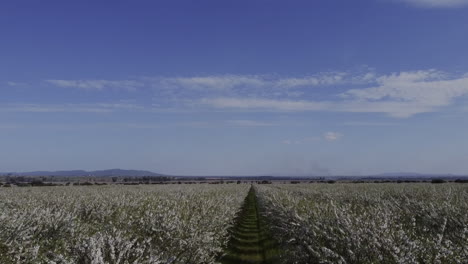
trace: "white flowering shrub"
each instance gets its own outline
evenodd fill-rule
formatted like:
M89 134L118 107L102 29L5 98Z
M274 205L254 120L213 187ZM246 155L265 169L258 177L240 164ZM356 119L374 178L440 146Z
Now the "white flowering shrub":
M452 184L435 185L427 184L307 184L302 185L277 185L256 187L263 214L269 219L273 233L284 248L283 263L468 263L468 185Z
M215 263L229 240L229 229L234 223L235 218L249 189L247 185L153 185L149 186L80 186L28 188L0 188L0 263L79 263L90 264L113 263L118 264L139 263Z

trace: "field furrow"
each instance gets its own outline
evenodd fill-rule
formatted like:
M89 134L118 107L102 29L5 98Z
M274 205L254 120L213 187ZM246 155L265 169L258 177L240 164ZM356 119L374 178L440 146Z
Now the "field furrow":
M241 212L238 217L237 225L232 230L232 236L227 249L226 250L226 255L221 259L221 263L227 264L240 263L276 263L275 258L278 254L277 244L272 240L268 233L267 225L260 215L256 196L254 188L252 186L246 198Z

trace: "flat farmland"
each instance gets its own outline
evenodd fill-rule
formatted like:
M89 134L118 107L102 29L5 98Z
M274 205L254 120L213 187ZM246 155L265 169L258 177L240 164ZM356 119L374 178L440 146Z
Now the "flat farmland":
M234 223L235 217L249 189L249 185L226 185L222 186L204 185L113 186L101 186L21 188L0 188L0 263L213 263L222 252L228 240L228 230Z
M433 184L425 183L403 184L388 183L390 184L310 184L263 186L257 187L260 205L269 221L272 232L285 249L284 263L468 263L468 184Z
M330 184L224 184L171 185L23 187L0 188L0 263L230 263L465 263L468 259L468 185L451 183L438 184L424 183L399 184L393 183L336 183Z

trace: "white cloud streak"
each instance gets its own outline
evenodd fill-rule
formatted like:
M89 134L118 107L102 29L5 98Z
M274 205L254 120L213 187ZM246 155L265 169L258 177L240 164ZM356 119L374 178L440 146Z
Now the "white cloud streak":
M6 82L7 85L13 87L17 87L26 86L26 84L21 82L7 81L9 82Z
M344 136L340 133L336 132L325 132L323 136L325 140L330 141L336 141L342 138Z
M369 127L376 126L395 126L399 125L398 123L380 122L372 122L354 121L351 121L343 123L344 126L371 126Z
M144 86L144 84L138 81L132 80L111 81L109 80L63 80L56 79L52 80L46 80L46 82L53 85L58 87L71 88L75 88L87 90L92 90L101 91L107 89L118 89L130 91L134 91L140 87Z
M369 107L379 105L387 110L390 115L405 117L418 113L434 111L438 108L450 105L457 98L464 96L468 94L468 77L464 76L457 78L448 78L445 73L432 70L427 71L405 72L382 76L376 79L378 86L362 89L352 89L343 94L344 97L349 97L358 102L364 102L363 107ZM405 107L399 110L394 107Z
M129 104L111 103L99 103L95 104L12 104L4 105L0 107L0 112L18 112L41 113L67 112L70 113L108 113L120 111L141 110L142 108L141 106Z
M348 72L324 72L316 74L302 77L283 78L275 76L265 75L213 75L190 77L184 77L168 78L164 77L148 79L157 87L176 88L180 88L198 90L220 90L220 91L244 87L255 88L266 88L270 89L275 88L291 88L304 87L327 86L352 82L361 83L369 81L373 73L369 73L354 76Z
M304 138L298 140L297 138L296 140L290 139L286 139L280 142L287 145L296 145L310 143L314 142L318 142L322 140L321 137L316 136L313 136Z
M317 111L363 113L383 113L392 117L405 118L418 114L439 111L443 108L452 105L459 99L468 95L468 74L454 75L435 70L426 70L394 73L385 75L377 75L372 69L364 72L335 72L319 73L303 77L292 77L282 78L270 75L214 75L187 77L173 77L140 78L133 80L118 81L104 80L48 80L47 83L61 87L71 87L89 90L97 90L115 89L134 90L139 87L152 88L153 93L153 107L147 106L147 111L161 111L165 109L192 111L208 111L212 110L231 111L271 111L284 112ZM53 108L30 106L29 111L57 111L61 109ZM110 111L110 107L101 107L95 108L91 106L90 111ZM314 96L319 93L321 97Z
M418 105L413 105L407 102L360 102L356 101L338 102L327 101L323 102L307 101L278 100L266 99L234 98L223 98L205 99L207 98L200 100L200 104L219 109L227 109L249 111L293 112L316 111L343 112L368 113L385 113L393 117L405 118L417 114L435 111L430 106Z
M296 145L301 144L301 141L299 140L295 140L287 139L285 140L284 140L280 143L287 145L294 145L292 144Z
M451 77L447 74L436 70L429 70L425 71L404 72L387 75L369 77L369 82L377 85L367 88L351 89L339 95L342 100L315 101L311 100L299 100L283 99L234 97L201 98L199 103L210 107L221 109L234 109L258 111L327 111L342 112L385 113L393 117L406 118L416 114L438 111L442 107L451 105L455 99L468 95L468 77L464 76L458 77Z
M250 76L228 75L222 76L211 76L189 77L165 78L160 78L156 79L156 85L160 85L171 88L178 87L188 89L201 90L205 89L212 90L225 90L232 89L236 87L241 86L258 87L266 85L268 83L265 79L258 76Z
M397 0L401 2L405 2L418 7L431 8L454 8L466 6L468 5L468 0Z
M210 106L216 108L225 108L251 110L256 110L260 111L264 110L275 111L314 111L325 110L331 108L332 104L325 102L317 102L301 101L283 100L263 99L243 98L205 98L200 101L201 104Z
M226 124L233 126L248 127L260 127L273 126L276 124L271 123L255 121L256 120L228 120L227 119Z

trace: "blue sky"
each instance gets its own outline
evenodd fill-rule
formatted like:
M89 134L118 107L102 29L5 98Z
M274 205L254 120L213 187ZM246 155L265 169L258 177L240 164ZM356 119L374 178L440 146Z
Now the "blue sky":
M33 1L2 1L0 6L0 171L130 168L180 175L362 175L385 172L407 172L468 174L468 0L431 0L281 1L268 0L208 1Z

